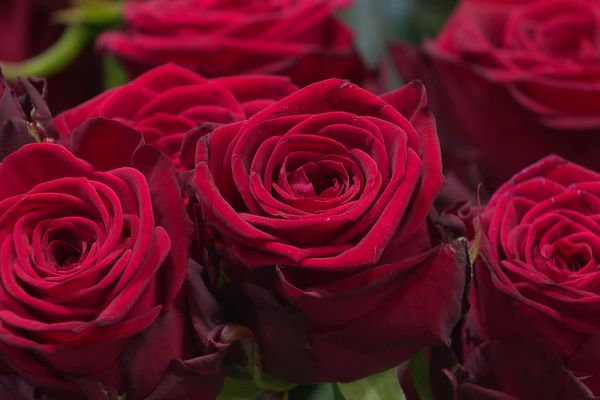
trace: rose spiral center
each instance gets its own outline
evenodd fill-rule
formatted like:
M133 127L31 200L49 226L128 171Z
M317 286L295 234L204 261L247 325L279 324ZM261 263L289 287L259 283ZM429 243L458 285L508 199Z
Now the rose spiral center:
M288 179L293 190L296 194L302 197L313 197L330 198L339 195L342 188L340 180L335 172L322 167L317 163L311 162L299 168L288 174Z
M593 59L597 56L596 45L594 42L594 26L592 22L583 17L576 17L570 19L546 26L538 34L540 37L540 46L549 55L555 57L569 58L581 60Z
M81 259L82 256L88 247L88 245L85 241L81 240L65 231L64 233L57 233L54 238L53 236L48 244L48 250L55 261L58 268L71 268L77 265Z
M595 257L589 245L585 243L575 243L567 239L563 239L558 241L555 243L541 249L541 254L545 256L559 267L565 270L576 272L592 263L596 264Z
M507 32L508 46L517 49L536 54L543 54L551 59L566 59L578 61L595 62L599 61L598 19L594 9L587 4L568 1L556 1L542 6L538 3L525 9L520 13L515 13L508 25Z

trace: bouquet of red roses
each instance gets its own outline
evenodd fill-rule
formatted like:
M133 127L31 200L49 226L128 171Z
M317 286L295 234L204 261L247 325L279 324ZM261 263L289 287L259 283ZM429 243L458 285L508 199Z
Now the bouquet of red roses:
M593 131L600 119L594 100L599 57L600 5L593 0L462 0L439 35L420 44L394 43L379 55L365 51L364 42L386 49L390 25L427 12L416 6L398 11L389 1L301 0L142 0L10 1L0 8L1 31L14 42L0 46L0 185L0 400L238 400L265 399L320 400L476 400L595 399L600 393L600 277L600 172L596 172ZM369 13L379 16L380 25L366 22ZM106 90L98 88L102 69ZM412 37L408 28L399 37Z

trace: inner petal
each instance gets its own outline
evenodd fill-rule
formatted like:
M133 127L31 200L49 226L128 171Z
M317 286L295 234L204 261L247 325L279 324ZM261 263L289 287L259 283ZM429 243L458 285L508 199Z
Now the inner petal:
M339 177L338 174L343 171L343 166L339 163L332 165L324 161L322 162L309 162L296 169L289 174L288 180L293 191L298 197L313 197L330 198L339 195L343 188L340 180L348 181L348 177L346 172L345 177ZM338 168L332 169L331 167L341 167L341 171L337 170Z
M77 242L77 238L66 236L64 238L53 240L48 245L48 251L50 255L54 260L58 268L71 268L77 265L79 262L83 253L87 247L87 244L83 241Z
M316 196L313 184L309 178L304 167L302 167L295 170L288 179L290 183L290 187L293 192L299 197L312 197Z
M568 58L579 60L594 59L598 59L595 40L595 26L588 16L563 16L544 24L538 31L536 35L540 48L547 54L553 57Z

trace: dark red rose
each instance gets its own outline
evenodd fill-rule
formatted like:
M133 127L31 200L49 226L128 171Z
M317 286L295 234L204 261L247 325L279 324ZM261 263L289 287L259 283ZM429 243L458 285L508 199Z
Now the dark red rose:
M159 317L156 322L127 348L123 356L126 373L126 389L127 399L161 400L181 400L216 399L222 388L224 376L222 361L231 344L236 341L236 337L225 340L227 326L223 324L224 318L219 305L206 287L202 277L202 267L190 261L188 273L184 287L175 301L175 306L168 312Z
M180 307L181 297L191 291L196 296L207 296L206 290L197 282L199 278L190 273L185 292L181 292L188 264L188 244L191 228L183 203L176 171L168 158L144 143L139 133L115 121L95 119L63 139L64 145L43 143L25 145L0 163L3 179L0 185L0 351L0 360L11 371L52 398L63 399L97 398L106 390L111 394L127 389L128 399L141 399L158 384L172 359L162 360L169 355L174 359L191 352L175 350L191 339L184 337L192 334L178 314L194 316L196 334L202 325L204 316L196 311L181 311L191 308L191 303ZM156 336L165 320L171 321L166 329L172 338L143 347L148 357L160 350L160 355L152 358L153 362L140 365L133 349L140 346L139 341ZM131 372L132 365L146 373L142 381L128 379L125 388L124 375ZM213 303L206 302L208 321L215 313ZM207 387L220 386L217 374L214 380L205 379ZM204 370L207 374L212 363L206 362ZM122 355L125 349L129 352L126 361ZM136 335L149 329L142 337Z
M481 215L482 242L480 254L474 266L474 277L471 294L472 307L468 319L469 330L480 340L509 340L529 343L547 353L562 358L566 366L585 382L596 394L600 393L600 369L597 362L600 357L600 278L598 274L598 262L600 258L600 232L598 215L600 210L600 175L555 156L550 156L520 172L497 191Z
M474 351L463 365L464 373L470 376L457 386L457 400L591 400L596 398L582 382L574 373L566 368L563 361L558 357L539 350L526 343L496 342L488 342Z
M198 142L194 184L207 228L208 252L230 282L224 289L231 313L238 322L255 330L267 372L298 382L353 380L400 364L423 346L447 342L451 331L459 319L468 266L464 240L442 244L430 230L427 220L435 196L443 185L440 151L434 124L423 87L416 81L394 92L378 97L346 81L335 79L315 83L262 110L247 121L220 127Z
M153 69L130 83L108 91L93 99L77 107L62 113L54 119L61 134L67 134L90 118L99 117L114 119L138 130L143 134L145 141L168 155L178 166L181 143L186 132L197 127L206 126L208 131L215 125L245 120L261 109L293 92L296 88L287 78L274 76L260 76L227 77L208 80L184 68L170 64Z
M426 355L426 364L429 368L429 382L434 400L590 400L597 399L585 384L587 378L570 371L561 358L538 349L530 343L510 341L491 341L473 347L466 356L460 351L456 352L449 348L440 346L430 348ZM402 388L408 400L417 400L421 398L415 389L411 374L412 364L411 359L411 368L407 368L401 375ZM417 368L420 374L427 372ZM416 375L423 381L424 376ZM458 341L453 341L453 348Z
M1 0L0 5L0 35L3 39L0 43L0 61L7 62L19 62L33 57L44 51L60 38L63 28L52 19L54 13L69 6L70 2L66 0ZM100 59L94 52L90 45L75 61L64 70L49 78L50 95L48 100L50 107L54 112L58 112L81 103L102 91L102 76Z
M446 167L458 173L473 187L483 180L490 189L495 189L516 172L543 157L555 153L589 168L600 170L600 160L595 149L600 145L600 60L597 55L600 50L600 40L596 32L600 29L600 2L593 0L463 0L437 38L426 42L417 50L402 46L396 48L395 57L401 73L407 79L423 78L432 94L432 107L440 122Z
M191 69L207 77L244 74L277 74L290 76L295 83L303 85L331 77L342 77L358 81L365 77L365 69L353 45L353 35L349 28L342 24L333 14L349 4L349 0L302 0L298 1L280 0L265 2L250 0L152 0L129 4L125 10L125 28L121 31L104 33L96 43L100 49L117 57L134 76L160 64L172 62Z

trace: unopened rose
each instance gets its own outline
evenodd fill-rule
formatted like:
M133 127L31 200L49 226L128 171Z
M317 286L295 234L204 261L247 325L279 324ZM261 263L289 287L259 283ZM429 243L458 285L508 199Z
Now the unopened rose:
M20 95L0 74L0 161L10 154L26 144L38 141L53 141L58 138L58 133L53 123L51 114L46 102L47 86L45 80L34 78L19 78L17 87L24 93Z

